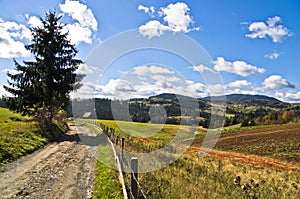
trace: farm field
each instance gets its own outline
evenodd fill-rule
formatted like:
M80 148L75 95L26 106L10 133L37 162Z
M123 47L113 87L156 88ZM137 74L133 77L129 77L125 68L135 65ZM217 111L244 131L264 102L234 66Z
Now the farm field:
M199 158L200 146L205 134L205 129L199 128L196 133L196 139L188 151L180 158L169 166L157 171L139 174L139 181L142 186L145 193L148 198L300 198L300 165L298 160L299 156L299 145L300 129L299 124L286 124L288 125L254 128L240 128L245 130L237 131L234 128L231 133L228 129L221 136L214 150L207 156L203 158ZM132 134L132 136L126 136L120 129L115 121L101 120L100 122L105 125L116 129L117 134L125 137L126 141L125 148L130 151L153 151L165 145L177 132L178 126L170 125L142 124L144 125L127 122L123 122L129 132L138 131L139 126L149 129L143 133L148 133L152 136L138 137L144 134ZM241 179L240 184L234 183L234 180L238 175ZM273 148L267 150L268 144L274 144L268 146Z
M265 156L286 161L291 162L300 163L300 123L291 123L293 124L279 125L274 126L259 128L244 128L247 130L236 131L230 132L222 133L215 147L215 148L219 150L230 151L241 153L254 155ZM204 138L200 138L194 141L193 146L199 146Z

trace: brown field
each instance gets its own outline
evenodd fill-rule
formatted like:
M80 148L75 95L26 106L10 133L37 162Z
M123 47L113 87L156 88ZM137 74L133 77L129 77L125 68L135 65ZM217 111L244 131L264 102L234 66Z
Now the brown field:
M222 133L215 147L215 149L223 151L232 152L230 155L237 159L240 159L237 154L240 153L240 156L248 157L255 165L255 158L261 158L261 156L267 157L263 161L265 166L272 162L269 166L282 165L278 167L286 167L288 168L293 165L287 165L287 161L291 164L296 163L297 166L300 162L300 123L295 123L291 124L277 126L273 126L264 128L256 128L242 131L234 132ZM192 149L199 148L201 145L203 138L199 138L193 142ZM210 154L214 156L213 150ZM222 156L226 157L225 152ZM246 160L241 162L247 162Z

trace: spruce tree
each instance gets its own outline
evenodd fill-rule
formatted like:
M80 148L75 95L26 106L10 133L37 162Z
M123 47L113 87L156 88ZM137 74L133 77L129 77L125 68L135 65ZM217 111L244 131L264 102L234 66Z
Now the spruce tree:
M12 97L5 97L5 101L10 109L24 115L32 116L45 124L51 124L54 115L60 111L66 109L70 100L70 92L77 89L81 86L80 82L84 76L74 73L83 62L75 57L78 52L67 38L68 33L63 30L64 25L60 21L61 17L56 16L56 12L50 12L46 14L45 19L41 19L42 23L42 27L36 27L31 29L32 35L32 44L26 45L26 49L30 51L34 57L34 61L23 61L23 65L19 64L15 59L14 61L17 73L9 73L7 74L10 79L8 82L9 86L3 86L6 90L14 96Z

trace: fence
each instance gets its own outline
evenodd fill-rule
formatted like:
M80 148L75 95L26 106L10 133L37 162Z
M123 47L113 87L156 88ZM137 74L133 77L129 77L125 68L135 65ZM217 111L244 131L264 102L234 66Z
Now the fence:
M138 158L136 157L131 157L129 162L129 159L124 151L125 143L125 138L121 138L118 134L117 136L114 128L110 128L94 120L89 121L89 122L80 120L84 123L87 123L92 125L102 131L103 131L103 133L107 135L108 142L109 142L113 151L118 169L119 171L119 179L122 186L124 198L126 199L129 197L133 199L142 198L146 199L148 197L146 197L142 188L138 180ZM116 146L120 145L121 149L122 150L116 150L115 146ZM127 184L125 185L124 177L125 177Z

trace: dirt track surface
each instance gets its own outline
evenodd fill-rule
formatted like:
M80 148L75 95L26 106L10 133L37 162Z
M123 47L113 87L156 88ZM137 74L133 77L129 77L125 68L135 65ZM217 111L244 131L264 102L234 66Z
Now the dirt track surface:
M20 198L59 199L66 199L70 198L75 199L88 198L92 198L92 188L94 176L95 159L90 150L95 150L95 147L88 147L80 143L80 138L77 133L77 128L74 126L70 126L71 130L65 135L61 137L57 143L52 143L37 151L5 167L0 170L0 198ZM88 134L92 137L91 132L87 129L80 127L78 129L80 133Z

